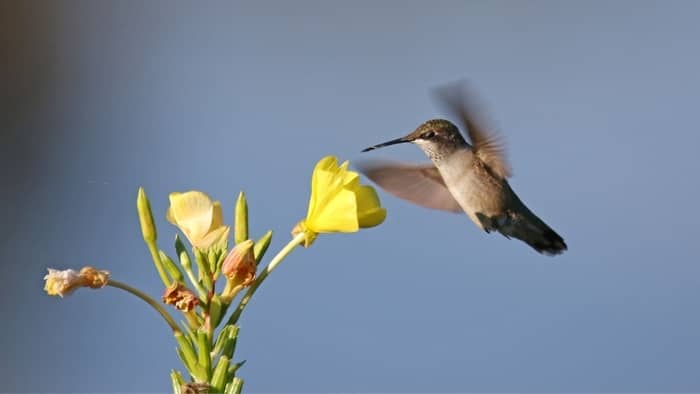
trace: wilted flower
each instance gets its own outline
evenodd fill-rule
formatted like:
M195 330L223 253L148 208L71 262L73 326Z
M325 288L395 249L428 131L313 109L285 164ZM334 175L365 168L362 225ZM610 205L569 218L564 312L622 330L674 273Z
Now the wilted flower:
M230 252L225 259L222 265L221 272L227 279L226 287L222 293L222 297L228 301L240 290L250 285L254 280L257 267L256 261L254 255L254 242L251 240L246 240L236 245Z
M198 191L189 191L184 193L171 193L169 197L170 201L170 206L167 212L167 220L178 227L185 235L192 245L200 249L207 249L227 238L230 227L223 225L223 216L221 206L219 201L212 202L208 195Z
M184 312L188 312L193 310L198 305L199 301L196 295L189 289L180 282L173 282L165 291L164 295L162 297L163 302L167 304L173 305L178 309Z
M82 268L80 272L80 276L83 282L83 286L88 287L95 289L104 287L107 283L109 279L109 272L102 270L98 270L92 267L87 266Z
M346 160L340 167L335 156L327 156L320 160L315 167L312 177L311 190L308 212L306 218L298 223L292 234L305 233L304 246L309 246L315 239L318 233L343 232L355 232L362 228L377 226L383 222L386 216L386 210L381 207L379 199L374 189L370 186L360 184L358 173L347 170L348 164Z
M107 284L109 277L109 271L101 271L91 267L83 267L79 273L72 269L63 270L63 271L48 268L48 274L44 277L45 281L45 285L44 289L48 295L57 295L61 297L65 295L69 295L76 289L80 287L101 288Z
M82 285L81 279L77 271L70 269L61 271L50 268L48 268L48 274L43 278L46 280L44 290L50 295L57 295L61 297L68 295L73 291Z

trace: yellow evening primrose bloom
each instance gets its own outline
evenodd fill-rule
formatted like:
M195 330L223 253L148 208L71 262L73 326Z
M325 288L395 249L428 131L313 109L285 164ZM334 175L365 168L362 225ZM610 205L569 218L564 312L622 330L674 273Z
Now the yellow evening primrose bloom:
M376 191L370 186L360 184L358 173L348 170L348 160L338 166L337 158L333 156L327 156L320 160L314 168L311 185L311 195L307 215L305 219L298 223L292 233L296 234L303 232L305 236L304 246L308 247L319 233L344 232L355 232L362 228L374 227L382 223L386 216L386 210L382 208Z
M167 220L178 227L182 231L193 246L203 250L211 247L227 238L230 228L223 224L223 215L221 205L219 201L212 201L206 194L198 191L189 191L184 193L171 193L169 196L170 202L170 206L167 212Z

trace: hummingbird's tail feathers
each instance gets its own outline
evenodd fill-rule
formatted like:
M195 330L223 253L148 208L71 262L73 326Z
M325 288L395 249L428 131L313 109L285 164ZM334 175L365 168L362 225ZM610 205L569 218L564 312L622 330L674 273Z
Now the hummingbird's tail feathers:
M558 235L555 231L548 227L547 227L541 235L541 236L532 238L524 241L534 248L539 253L552 256L560 254L567 250L567 246L562 237Z
M539 253L551 256L560 254L567 250L567 246L563 238L535 215L530 212L524 214L518 215L506 225L498 229L504 236L516 238L528 244Z

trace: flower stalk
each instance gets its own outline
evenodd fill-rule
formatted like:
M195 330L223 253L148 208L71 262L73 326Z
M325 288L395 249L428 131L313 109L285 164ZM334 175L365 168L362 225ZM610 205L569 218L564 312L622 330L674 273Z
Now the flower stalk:
M157 311L163 318L170 327L175 334L181 334L181 330L177 324L167 311L158 303L152 298L145 293L137 289L122 282L111 279L107 282L107 286L114 287L125 291L141 299L147 303Z
M303 232L295 236L270 262L248 289L242 298L237 307L226 324L236 324L242 313L248 304L253 295L262 283L269 275L294 248L303 243L305 238Z

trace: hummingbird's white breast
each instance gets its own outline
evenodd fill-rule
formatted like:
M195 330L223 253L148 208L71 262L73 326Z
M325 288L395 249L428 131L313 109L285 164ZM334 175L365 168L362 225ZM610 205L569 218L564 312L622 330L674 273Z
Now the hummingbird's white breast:
M496 215L502 213L502 187L499 182L475 163L476 158L471 150L463 149L445 157L441 160L434 162L443 178L449 191L465 212L476 225L483 229L483 226L476 213L488 216Z

